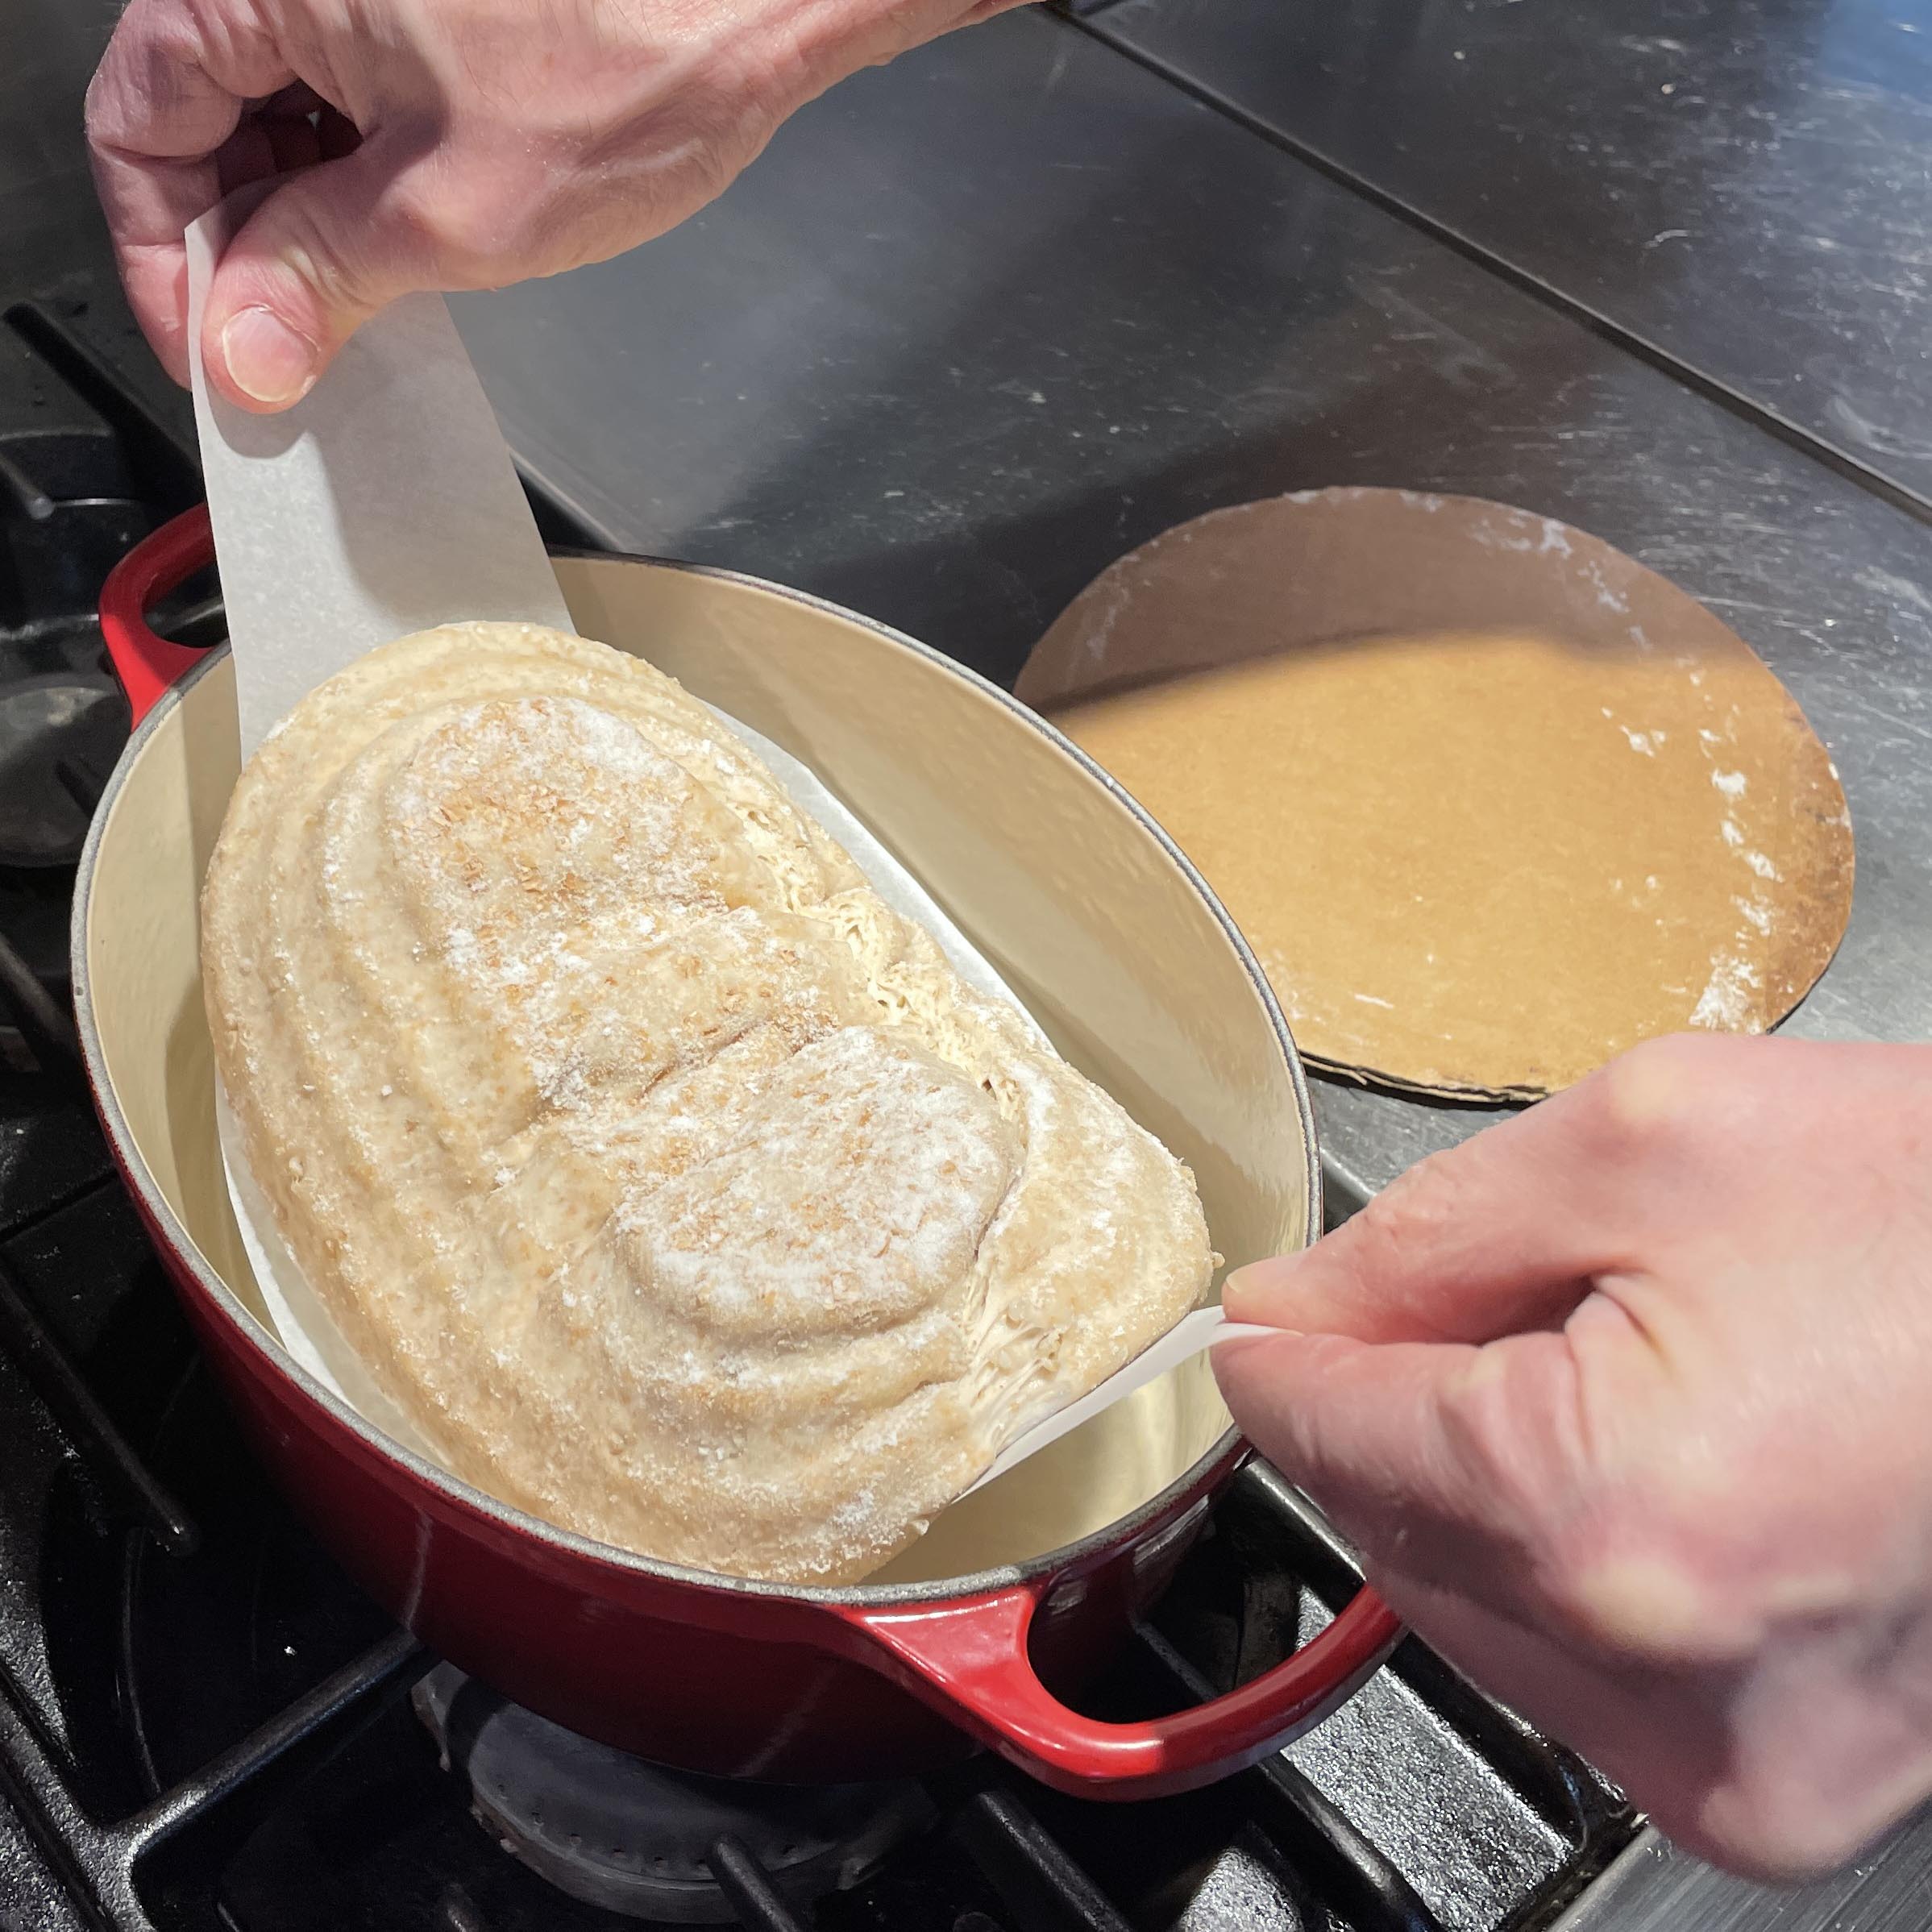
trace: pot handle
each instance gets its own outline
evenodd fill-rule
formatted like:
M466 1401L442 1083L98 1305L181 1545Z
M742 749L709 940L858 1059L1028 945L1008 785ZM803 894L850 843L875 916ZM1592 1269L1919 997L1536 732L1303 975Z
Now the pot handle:
M102 588L98 607L102 636L114 671L128 700L133 724L138 726L161 696L205 654L202 650L178 645L157 636L146 621L149 604L215 560L209 510L204 503L162 525L127 552L111 570Z
M1247 1685L1204 1704L1153 1719L1116 1724L1082 1717L1054 1698L1035 1672L1027 1650L1029 1628L1049 1584L1026 1584L964 1602L878 1609L841 1606L845 1620L888 1656L891 1673L916 1694L1043 1783L1081 1797L1132 1800L1167 1796L1215 1781L1279 1749L1329 1716L1380 1667L1406 1633L1374 1591L1364 1586L1313 1640Z

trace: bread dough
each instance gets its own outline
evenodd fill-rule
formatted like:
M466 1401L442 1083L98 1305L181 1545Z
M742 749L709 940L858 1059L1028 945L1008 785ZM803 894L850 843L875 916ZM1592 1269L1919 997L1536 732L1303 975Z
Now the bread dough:
M1827 963L1847 918L1853 868L1849 818L1834 769L1790 696L1743 642L1670 587L1579 533L1479 504L1493 538L1454 582L1454 550L1414 588L1413 605L1498 618L1509 609L1508 572L1581 575L1578 596L1529 597L1532 625L1351 633L1336 517L1285 563L1278 504L1184 526L1106 574L1053 628L1021 688L1142 802L1199 865L1258 954L1305 1054L1328 1066L1448 1094L1528 1098L1563 1086L1643 1038L1688 1028L1755 1032L1786 1015ZM1368 575L1405 567L1404 548L1386 530ZM1416 509L1411 498L1394 521L1399 531L1435 513ZM1079 701L1082 676L1113 692ZM1402 593L1375 592L1393 616Z
M1200 1299L1213 1260L1188 1171L1009 1012L966 988L924 932L898 917L747 750L670 679L623 653L530 625L451 625L379 650L318 688L258 750L235 791L203 891L204 982L218 1071L260 1190L310 1284L382 1390L457 1474L563 1527L669 1560L758 1578L827 1583L860 1577L912 1541L1018 1431L1120 1368Z

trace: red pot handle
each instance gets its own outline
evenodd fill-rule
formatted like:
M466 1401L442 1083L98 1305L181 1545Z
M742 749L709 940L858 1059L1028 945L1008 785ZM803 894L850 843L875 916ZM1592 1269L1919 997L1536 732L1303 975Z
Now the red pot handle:
M1028 1658L1028 1635L1046 1585L1024 1585L964 1602L874 1610L854 1606L841 1610L847 1622L887 1654L894 1676L920 1697L1042 1782L1080 1797L1133 1800L1171 1795L1217 1780L1275 1751L1328 1716L1380 1668L1405 1631L1375 1592L1365 1586L1312 1641L1249 1684L1208 1702L1165 1717L1124 1724L1086 1718L1063 1705L1042 1685Z
M138 725L160 699L204 654L202 650L175 644L156 635L147 622L146 610L155 600L214 562L215 554L209 513L205 503L177 517L151 534L120 559L103 583L98 607L103 638L112 666L129 702L133 725Z

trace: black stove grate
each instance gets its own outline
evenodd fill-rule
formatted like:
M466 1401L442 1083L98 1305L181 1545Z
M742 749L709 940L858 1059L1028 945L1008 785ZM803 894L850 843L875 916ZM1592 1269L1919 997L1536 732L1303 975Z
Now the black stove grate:
M445 1771L406 1694L435 1661L366 1602L295 1523L239 1446L106 1155L73 1061L63 948L49 957L48 916L64 926L72 869L0 867L0 936L14 944L15 983L0 974L0 1024L12 1015L14 1051L0 1058L0 1921L5 1932L610 1932L635 1924L559 1893L498 1847L472 1817L463 1780ZM1628 1839L1633 1822L1614 1794L1412 1642L1342 1714L1285 1754L1206 1792L1127 1807L1079 1802L987 1758L929 1781L930 1821L850 1888L798 1905L740 1837L719 1839L707 1860L740 1926L782 1932L1520 1932L1547 1923ZM73 316L39 306L7 311L0 354L26 427L0 412L0 675L102 676L91 606L100 577L122 546L187 500L193 466L124 390ZM1348 1553L1293 1490L1259 1465L1237 1479L1157 1616L1090 1700L1096 1714L1124 1718L1183 1704L1256 1673L1322 1624L1357 1580ZM202 640L219 629L211 584L184 592L169 627ZM581 540L545 505L546 535Z
M432 1662L404 1632L386 1633L305 1686L198 1769L157 1785L197 1727L180 1706L201 1687L227 1717L276 1677L277 1660L294 1652L293 1671L377 1620L245 1473L206 1376L190 1362L156 1438L162 1474L131 1451L32 1303L9 1283L6 1352L27 1354L67 1417L89 1417L69 1440L97 1502L49 1540L56 1591L111 1593L120 1546L119 1656L94 1659L110 1680L66 1685L65 1727L98 1750L85 1776L50 1739L22 1684L0 1676L0 1777L83 1924L121 1932L218 1926L243 1932L353 1926L575 1932L632 1924L564 1898L505 1856L476 1827L403 1695ZM1419 1874L1378 1842L1376 1817L1288 1758L1277 1758L1205 1793L1125 1808L1070 1801L987 1760L931 1784L937 1824L852 1891L795 1909L742 1843L721 1840L710 1862L742 1926L795 1932L1121 1932L1161 1926L1202 1932L1448 1932L1458 1926L1527 1927L1551 1917L1627 1835L1615 1801L1570 1758L1516 1726L1413 1643L1394 1665L1398 1681L1534 1817L1551 1851L1540 1880L1494 1916L1481 1910L1496 1849L1451 1830L1460 1852ZM1239 1544L1262 1534L1319 1582L1336 1561L1294 1493L1258 1466L1240 1478L1201 1561L1097 1706L1113 1715L1205 1696L1253 1634L1255 1611L1230 1607L1215 1571L1247 1560ZM98 1752L117 1719L143 1801L126 1808L97 1801L106 1767ZM171 1456L239 1492L214 1497L209 1521L172 1493ZM1321 1598L1299 1592L1303 1630L1326 1616ZM57 1547L63 1540L93 1545L94 1562ZM1388 1735L1385 1752L1413 1748L1414 1737ZM165 1293L150 1266L141 1294ZM301 1646L282 1639L308 1622Z

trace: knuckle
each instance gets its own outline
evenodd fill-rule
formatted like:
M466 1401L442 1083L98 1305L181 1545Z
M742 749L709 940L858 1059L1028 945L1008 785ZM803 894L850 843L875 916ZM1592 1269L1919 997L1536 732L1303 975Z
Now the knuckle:
M362 306L376 299L367 286L368 278L361 264L352 256L339 236L305 209L295 208L281 212L285 231L280 238L278 253L290 271L330 310Z
M118 77L128 60L131 44L143 35L147 24L143 0L132 0L121 18L88 85L84 100L84 125L90 140L101 140L118 121L123 93Z
M459 198L449 193L413 187L400 192L392 198L389 211L400 228L409 235L426 256L442 264L470 258L480 251L479 243L484 231L473 200Z
M88 83L83 101L83 127L89 144L98 148L109 137L110 115L110 85L105 64L96 70Z
M1461 1212L1461 1190L1449 1161L1442 1155L1431 1155L1411 1166L1346 1225L1369 1265L1378 1257L1394 1262L1417 1251L1431 1252L1456 1225Z
M96 151L118 149L129 142L135 116L131 110L138 97L151 115L159 119L171 110L178 92L166 61L151 59L142 64L129 44L135 13L131 10L89 81L83 102L83 129L88 142ZM130 85L130 69L143 64L150 70L143 79L139 97Z
M1544 1596L1573 1635L1595 1652L1626 1661L1664 1668L1717 1662L1708 1592L1690 1567L1653 1539L1640 1535L1617 1538L1614 1553L1581 1552L1559 1546L1540 1581Z
M1574 1507L1564 1512L1549 1537L1540 1585L1552 1609L1571 1635L1600 1655L1656 1668L1714 1668L1747 1657L1764 1632L1751 1567L1726 1533L1722 1487L1681 1477L1653 1457L1634 1470L1594 1478L1576 1490Z
M1641 1148L1669 1141L1693 1128L1705 1116L1715 1091L1735 1062L1739 1041L1718 1035L1691 1033L1662 1037L1631 1049L1602 1070L1592 1081L1599 1131L1614 1145Z
M1487 1510L1496 1522L1509 1526L1514 1540L1525 1547L1539 1547L1548 1538L1553 1496L1562 1492L1562 1471L1553 1467L1532 1419L1536 1400L1514 1385L1506 1356L1494 1349L1478 1350L1465 1367L1444 1379L1436 1398L1443 1434L1458 1463L1456 1473L1462 1485L1485 1497Z
M1438 1395L1440 1424L1460 1486L1484 1496L1485 1512L1523 1564L1525 1583L1555 1629L1576 1645L1601 1656L1661 1667L1738 1656L1749 1634L1713 1588L1712 1516L1722 1494L1674 1479L1669 1460L1642 1454L1634 1467L1606 1462L1582 1417L1577 1374L1554 1366L1560 1344L1532 1356L1502 1345L1479 1350L1464 1369L1444 1380Z
M391 206L397 222L453 285L484 285L524 268L542 249L545 231L541 184L521 174L498 167L474 172L455 168L433 181L415 179L400 185Z

